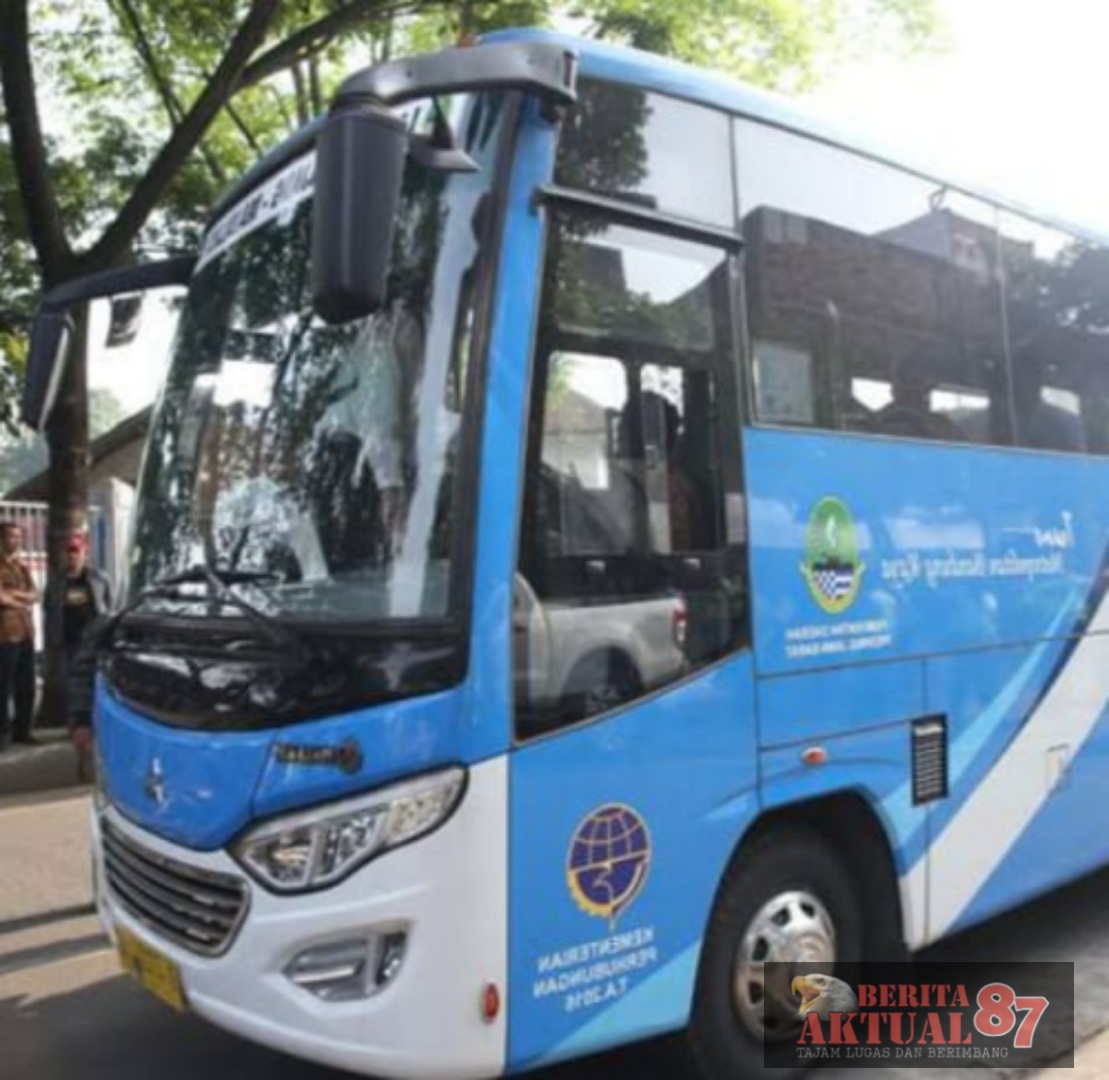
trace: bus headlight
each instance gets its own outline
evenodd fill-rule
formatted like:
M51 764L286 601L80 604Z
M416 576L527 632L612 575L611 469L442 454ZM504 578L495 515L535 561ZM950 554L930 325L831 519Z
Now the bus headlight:
M461 798L466 773L462 768L452 767L355 798L277 818L248 831L233 847L233 855L262 884L278 892L296 892L333 885L378 854L418 838L434 830L450 816Z

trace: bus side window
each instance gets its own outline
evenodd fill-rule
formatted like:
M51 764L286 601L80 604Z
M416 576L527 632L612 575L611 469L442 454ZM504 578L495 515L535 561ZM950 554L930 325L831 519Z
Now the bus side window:
M1006 445L1011 442L997 214L992 205L860 155L752 121L735 120L738 186L745 248L745 290L756 417L763 422L911 438ZM890 398L869 392L882 387Z
M598 217L558 212L553 216L537 347L514 612L515 674L518 728L522 736L546 732L610 710L673 682L745 644L747 615L737 379L731 323L729 256L718 247L606 222Z
M1106 404L1109 387L1109 346L1105 332L1109 307L1109 251L1091 242L1005 211L1001 219L1006 302L1018 444L1029 448L1077 453L1109 453L1109 417Z

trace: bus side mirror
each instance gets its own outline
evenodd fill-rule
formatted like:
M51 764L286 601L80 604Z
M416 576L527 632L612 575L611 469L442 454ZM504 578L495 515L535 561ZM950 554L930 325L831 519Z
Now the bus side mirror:
M74 326L65 309L40 307L33 322L30 352L26 370L21 410L24 423L34 430L42 431L52 410L61 383Z
M400 204L403 172L408 150L408 134L404 122L383 108L362 103L343 104L329 115L317 139L311 273L314 311L328 323L341 323L376 313L384 302L396 219Z

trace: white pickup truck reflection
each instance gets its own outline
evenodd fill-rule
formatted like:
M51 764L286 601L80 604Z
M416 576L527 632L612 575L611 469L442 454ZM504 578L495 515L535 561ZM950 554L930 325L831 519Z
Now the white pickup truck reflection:
M531 727L544 726L544 716L555 725L605 712L653 687L673 681L683 673L686 663L684 648L687 626L686 602L677 594L653 598L583 604L556 600L541 601L522 575L516 574L513 603L516 693L522 718L531 717Z

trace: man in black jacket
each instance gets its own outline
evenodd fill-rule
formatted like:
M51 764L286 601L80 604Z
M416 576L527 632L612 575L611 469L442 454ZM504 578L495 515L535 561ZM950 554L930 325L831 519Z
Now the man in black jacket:
M66 579L47 590L45 601L48 630L54 640L61 640L66 667L68 708L72 737L79 754L81 773L86 776L92 740L92 706L95 660L84 647L87 643L90 628L110 610L110 592L107 580L99 571L89 565L87 543L83 535L75 534L66 543Z

